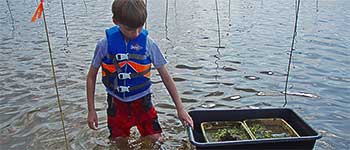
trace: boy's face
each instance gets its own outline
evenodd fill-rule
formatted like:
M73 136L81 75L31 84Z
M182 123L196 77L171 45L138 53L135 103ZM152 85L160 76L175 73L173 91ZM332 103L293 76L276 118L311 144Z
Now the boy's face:
M142 30L142 26L137 28L131 28L125 25L118 23L120 31L123 33L124 37L126 40L130 40L134 39L140 34Z

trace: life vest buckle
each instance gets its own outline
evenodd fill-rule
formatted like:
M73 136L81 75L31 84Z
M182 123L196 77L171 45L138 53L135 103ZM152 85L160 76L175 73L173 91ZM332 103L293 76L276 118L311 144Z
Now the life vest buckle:
M116 90L119 92L129 92L129 86L119 86L119 88L118 86Z
M130 74L132 73L119 73L118 76L119 79L123 80L127 79L131 79L131 78Z
M127 60L128 58L128 54L127 53L125 54L116 54L115 57L117 61Z

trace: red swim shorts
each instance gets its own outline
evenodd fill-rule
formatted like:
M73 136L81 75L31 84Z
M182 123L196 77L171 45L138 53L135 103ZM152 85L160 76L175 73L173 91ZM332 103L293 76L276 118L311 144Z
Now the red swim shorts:
M130 127L136 126L142 136L157 134L163 132L158 121L157 113L151 101L151 93L141 98L131 102L123 102L119 100L108 94L107 99L108 104L107 113L108 118L107 119L108 126L110 133L110 138L123 137L128 137L130 134Z

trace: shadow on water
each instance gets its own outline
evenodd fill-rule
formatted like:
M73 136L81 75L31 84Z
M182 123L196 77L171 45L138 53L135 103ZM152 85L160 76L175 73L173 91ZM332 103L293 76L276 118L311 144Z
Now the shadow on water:
M204 67L196 67L184 65L180 64L181 65L176 65L175 67L180 69L184 69L195 70L199 70L203 68Z
M214 62L216 66L215 70L216 70L215 80L218 81L218 78L217 78L219 75L219 71L218 71L220 67L218 62L220 61L220 52L218 47L216 51L217 53L218 54L214 55L214 58L216 58Z

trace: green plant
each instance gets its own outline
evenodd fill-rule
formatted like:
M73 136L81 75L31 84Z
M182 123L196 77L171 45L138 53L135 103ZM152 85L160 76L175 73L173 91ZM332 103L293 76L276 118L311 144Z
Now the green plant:
M250 131L251 129L251 131L257 139L268 138L273 138L272 133L272 131L270 130L268 130L263 126L259 124L253 123L251 126Z
M249 139L246 132L243 128L224 128L222 129L218 129L217 132L214 133L213 137L215 141L233 141L240 140Z

